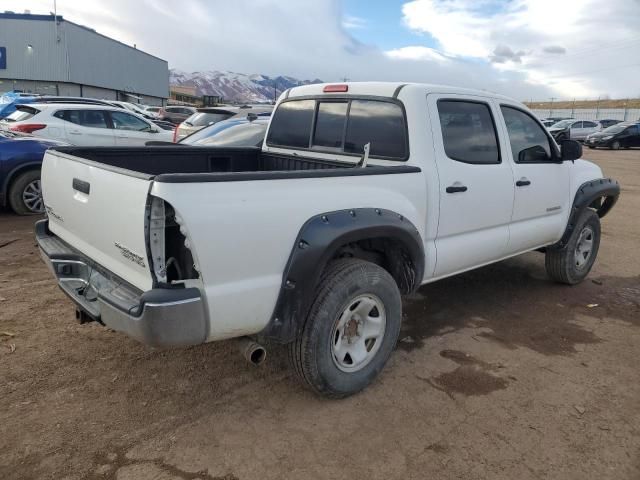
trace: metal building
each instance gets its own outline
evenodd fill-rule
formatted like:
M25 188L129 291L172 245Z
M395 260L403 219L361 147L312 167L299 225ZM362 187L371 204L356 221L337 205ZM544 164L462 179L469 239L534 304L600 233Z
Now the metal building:
M0 91L19 90L44 94L91 97L102 99L131 101L154 105L164 105L169 95L169 73L167 61L102 35L91 29L65 20L61 16L6 13L0 13Z

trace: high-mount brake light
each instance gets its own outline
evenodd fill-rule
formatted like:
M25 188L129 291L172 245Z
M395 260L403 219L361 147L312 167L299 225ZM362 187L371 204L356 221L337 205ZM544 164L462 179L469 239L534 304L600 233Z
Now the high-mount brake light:
M348 90L348 85L346 84L335 84L333 85L327 85L323 88L323 92L326 93L347 92Z

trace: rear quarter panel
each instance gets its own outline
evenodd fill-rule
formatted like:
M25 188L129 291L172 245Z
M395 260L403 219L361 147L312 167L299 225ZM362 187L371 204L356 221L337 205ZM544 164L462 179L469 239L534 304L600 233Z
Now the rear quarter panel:
M349 177L319 178L200 183L154 183L151 193L170 202L186 226L196 261L200 267L210 318L210 331L208 341L256 333L263 329L270 319L280 290L284 269L300 229L307 220L316 215L338 210L364 207L389 209L403 215L414 224L420 232L424 232L426 201L422 172L402 174Z

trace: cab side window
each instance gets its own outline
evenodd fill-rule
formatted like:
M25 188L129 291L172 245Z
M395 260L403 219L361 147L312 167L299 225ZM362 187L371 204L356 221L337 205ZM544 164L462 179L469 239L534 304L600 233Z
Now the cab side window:
M550 141L542 126L526 113L518 109L506 106L501 106L501 110L506 124L514 162L519 163L529 163L548 162L553 160L554 156Z
M489 105L481 102L450 100L439 100L437 105L439 115L445 153L450 159L471 164L497 164L501 162L496 131Z

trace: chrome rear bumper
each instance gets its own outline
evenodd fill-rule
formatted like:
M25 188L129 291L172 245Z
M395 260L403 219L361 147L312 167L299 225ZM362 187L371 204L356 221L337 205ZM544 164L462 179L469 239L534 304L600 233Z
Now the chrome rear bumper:
M183 346L204 343L208 332L208 322L204 303L198 288L157 288L143 292L96 264L77 250L49 231L47 219L36 222L36 238L42 258L57 279L61 289L76 305L82 316L86 316L149 345L163 347Z

